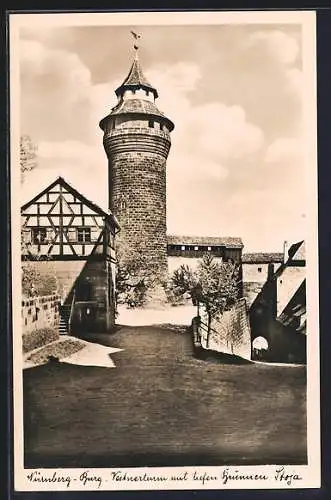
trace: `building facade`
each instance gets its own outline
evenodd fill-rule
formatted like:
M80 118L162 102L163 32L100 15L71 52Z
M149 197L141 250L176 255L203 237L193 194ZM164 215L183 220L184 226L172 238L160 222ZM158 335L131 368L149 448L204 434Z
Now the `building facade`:
M166 180L166 163L171 144L170 133L174 128L172 121L159 111L155 103L159 93L144 76L136 49L135 57L128 75L115 92L119 102L105 118L101 119L100 126L104 133L103 140L104 148L108 158L109 172L109 207L117 218L121 226L119 245L127 247L128 252L143 251L153 267L156 275L165 278L167 271Z
M284 253L244 253L242 256L243 292L249 307L252 304L266 282L278 269L284 261Z
M250 308L250 318L252 337L252 343L258 336L266 339L268 346L265 355L268 360L288 362L306 362L306 279L305 242L301 241L291 246L288 252L288 258L266 282L257 296Z
M231 261L239 266L239 297L243 297L242 274L242 255L243 243L241 238L233 237L206 237L196 236L168 235L167 240L168 268L170 275L183 264L188 266L194 270L205 253L210 253L216 259L227 262Z
M115 277L116 269L115 246L115 236L120 227L114 215L106 212L86 198L60 177L21 208L22 258L22 266L34 267L40 275L48 275L50 271L54 274L61 299L61 324L65 326L63 332L79 333L85 331L110 331L115 323Z
M234 262L240 265L241 261L243 245L241 238L229 237L208 237L194 236L172 235L168 235L167 240L168 265L170 275L176 269L178 269L182 264L186 264L195 269L199 261L205 253L210 253L217 259L224 261L229 261L230 259Z

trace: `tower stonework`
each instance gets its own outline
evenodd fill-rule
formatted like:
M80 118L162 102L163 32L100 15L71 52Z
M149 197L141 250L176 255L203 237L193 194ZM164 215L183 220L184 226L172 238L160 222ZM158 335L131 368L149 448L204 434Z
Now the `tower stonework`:
M108 115L100 121L100 126L104 133L103 142L108 159L109 171L109 208L115 215L121 227L120 241L130 250L143 249L148 261L152 262L156 274L162 279L167 272L166 179L166 163L171 144L170 133L175 125L154 105L159 92L148 82L144 75L136 52L136 55L128 75L124 81L115 91L118 102Z

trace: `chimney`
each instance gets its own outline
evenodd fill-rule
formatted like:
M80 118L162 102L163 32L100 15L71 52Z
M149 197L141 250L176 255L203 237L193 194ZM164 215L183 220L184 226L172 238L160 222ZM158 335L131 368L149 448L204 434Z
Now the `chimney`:
M288 259L288 252L289 248L288 241L284 241L283 250L283 262L285 263Z

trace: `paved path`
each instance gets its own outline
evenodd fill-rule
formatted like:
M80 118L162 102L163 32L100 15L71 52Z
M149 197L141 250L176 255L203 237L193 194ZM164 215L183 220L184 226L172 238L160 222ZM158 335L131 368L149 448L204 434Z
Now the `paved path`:
M198 360L193 357L191 338L185 327L163 326L121 327L113 335L92 335L88 339L123 350L111 354L117 368L110 370L106 368L79 366L63 363L50 364L24 371L26 466L81 467L95 467L240 464L275 463L304 463L306 443L305 428L305 367L276 367L252 364L236 365Z

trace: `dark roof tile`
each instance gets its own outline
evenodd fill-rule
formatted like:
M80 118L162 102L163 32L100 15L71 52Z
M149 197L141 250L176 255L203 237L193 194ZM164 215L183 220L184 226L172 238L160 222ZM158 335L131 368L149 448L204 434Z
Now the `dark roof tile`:
M242 257L242 263L252 263L252 264L256 263L257 264L270 263L274 262L275 263L282 263L284 258L283 253L245 253Z
M243 248L243 243L241 238L235 237L212 237L194 236L172 235L168 235L167 238L168 245L186 245L209 246L224 246L228 248Z

